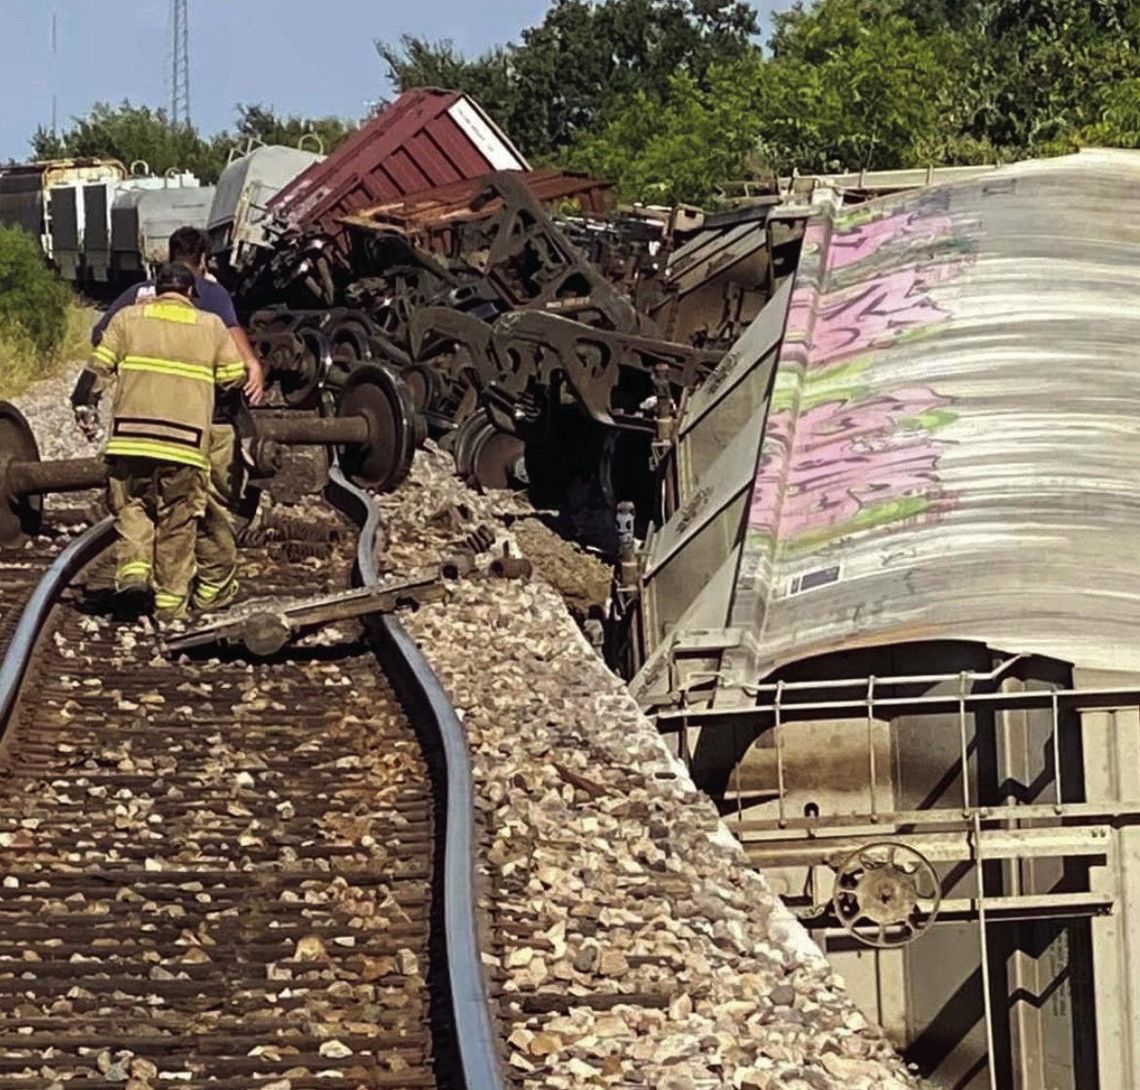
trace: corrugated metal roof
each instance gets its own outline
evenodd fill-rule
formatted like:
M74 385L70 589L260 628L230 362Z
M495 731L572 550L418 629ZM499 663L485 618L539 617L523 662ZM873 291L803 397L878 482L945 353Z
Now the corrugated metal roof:
M303 227L317 226L335 235L339 231L341 218L358 210L413 193L480 176L499 169L529 170L529 165L501 131L472 99L451 91L424 89L405 92L373 120L367 123L322 162L311 166L272 200L271 211Z
M752 632L758 673L776 663L841 648L924 639L970 638L1010 652L1033 651L1089 667L1140 669L1140 434L1140 153L1092 152L1008 168L986 177L883 199L810 223L792 297L749 512L730 622Z

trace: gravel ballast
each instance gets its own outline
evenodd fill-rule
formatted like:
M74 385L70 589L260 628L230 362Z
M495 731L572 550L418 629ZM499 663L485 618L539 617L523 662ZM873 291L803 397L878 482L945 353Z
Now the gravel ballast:
M488 941L484 960L502 1014L507 1070L522 1087L641 1086L672 1090L720 1087L803 1090L892 1090L917 1085L879 1029L868 1024L819 950L760 875L617 678L609 672L573 622L562 599L538 576L529 584L492 581L462 585L448 602L430 605L403 619L442 679L468 731L477 789L480 847L478 864ZM479 497L453 479L447 457L430 450L418 456L411 481L384 502L390 533L389 560L401 568L432 563L449 551L455 536L430 514L449 504L466 506L475 522L495 523L497 512L521 509L511 497Z
M70 396L83 365L77 364L64 368L56 375L33 384L26 392L11 401L28 419L36 438L42 459L58 459L91 457L98 452L98 446L87 441L76 424L70 402Z
M917 1085L879 1029L868 1024L821 953L756 870L623 686L605 667L575 623L564 599L542 578L543 555L535 555L539 570L530 584L493 580L462 583L447 600L402 617L442 680L468 732L476 784L481 901L486 970L501 1016L504 1068L516 1086L536 1089L605 1086L687 1090L726 1087L748 1090L897 1090ZM478 496L454 479L450 458L431 446L417 456L411 479L393 496L382 497L390 535L386 562L394 572L436 564L482 523L504 543L503 516L526 519L528 508L508 495ZM37 386L16 401L33 425L44 458L88 456L93 452L73 424L68 398L75 374L70 371ZM558 560L557 583L587 587L570 605L581 620L595 608L601 593L596 561L587 557L579 574L572 559ZM542 536L522 526L518 537L532 544Z

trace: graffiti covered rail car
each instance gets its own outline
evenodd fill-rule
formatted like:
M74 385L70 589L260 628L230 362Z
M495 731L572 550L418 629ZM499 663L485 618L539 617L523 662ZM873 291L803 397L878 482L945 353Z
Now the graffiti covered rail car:
M1140 443L1134 434L1140 379L1133 357L1140 330L1140 155L1099 151L976 174L851 206L820 208L807 225L799 267L681 413L668 463L677 507L648 540L636 595L633 688L704 785L733 813L750 855L766 868L879 1020L937 1085L1074 1088L1140 1085L1126 996L1140 990L1134 894L1127 873L1140 805L1140 654L1132 637L1140 617Z

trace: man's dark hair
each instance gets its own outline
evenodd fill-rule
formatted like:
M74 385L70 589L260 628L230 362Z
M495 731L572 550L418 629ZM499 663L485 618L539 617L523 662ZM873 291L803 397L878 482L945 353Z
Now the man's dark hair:
M210 247L208 234L201 229L191 226L183 226L174 231L169 240L169 262L181 262L194 266L203 258L207 256Z
M155 279L155 289L157 294L176 293L189 297L194 289L196 278L194 271L186 264L179 262L168 262L163 264L158 268Z

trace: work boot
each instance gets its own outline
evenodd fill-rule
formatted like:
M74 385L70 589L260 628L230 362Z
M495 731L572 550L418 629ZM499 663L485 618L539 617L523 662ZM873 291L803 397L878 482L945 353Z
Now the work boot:
M151 600L151 588L144 582L126 583L118 589L115 597L114 608L114 615L117 620L127 622L133 621L150 612Z

